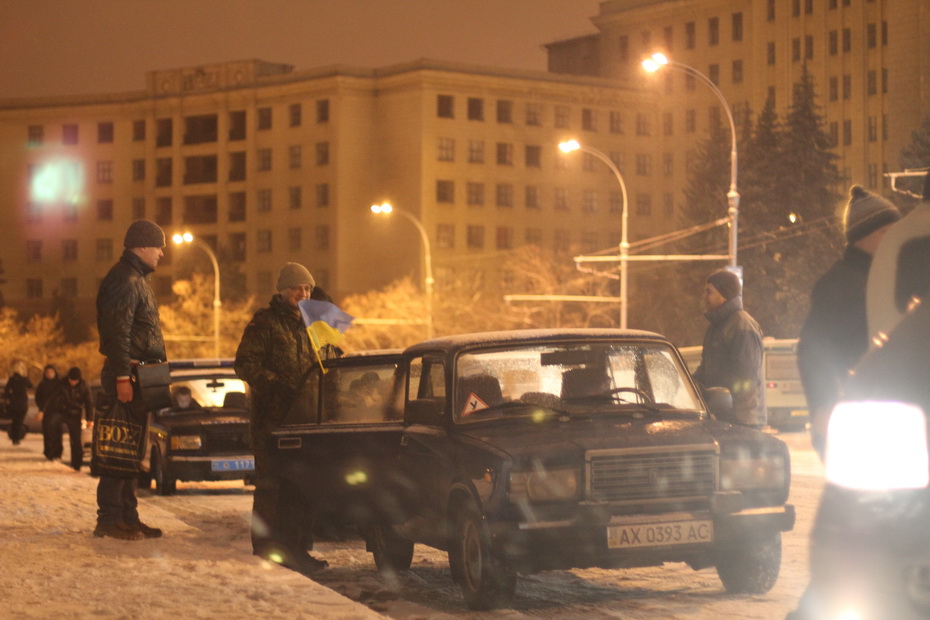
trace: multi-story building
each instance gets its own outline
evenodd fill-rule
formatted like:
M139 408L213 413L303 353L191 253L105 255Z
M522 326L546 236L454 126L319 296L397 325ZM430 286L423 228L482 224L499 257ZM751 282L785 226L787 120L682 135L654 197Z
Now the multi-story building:
M805 64L814 78L818 99L839 159L840 172L850 181L881 191L884 172L898 170L900 150L911 141L911 134L930 112L930 4L925 0L606 0L593 21L599 33L548 45L551 72L609 77L628 85L650 88L659 95L657 113L663 141L681 164L696 141L707 136L708 123L721 114L719 102L711 90L682 72L647 75L641 70L640 61L657 51L704 74L719 87L737 116L747 110L759 114L769 97L783 119L791 100L791 92Z
M424 61L372 70L336 68L296 72L286 65L245 61L148 73L145 92L0 102L0 223L6 302L27 312L49 311L53 297L66 298L75 310L91 314L98 283L122 251L123 234L131 221L145 216L172 232L188 230L214 247L222 262L237 264L247 291L263 297L272 290L276 271L286 260L304 262L334 296L374 289L408 273L419 280L424 253L416 228L400 217L387 222L370 212L370 204L388 200L417 219L428 233L437 286L467 271L480 273L488 287L498 291L509 278L502 261L509 251L528 243L568 251L593 251L619 243L622 194L609 168L588 154L562 155L556 145L571 137L608 154L623 172L630 195L631 238L649 237L675 226L674 199L662 181L672 170L663 168L652 120L656 94L627 88L613 80L538 72L511 71ZM153 278L158 294L169 294L179 250L171 248Z

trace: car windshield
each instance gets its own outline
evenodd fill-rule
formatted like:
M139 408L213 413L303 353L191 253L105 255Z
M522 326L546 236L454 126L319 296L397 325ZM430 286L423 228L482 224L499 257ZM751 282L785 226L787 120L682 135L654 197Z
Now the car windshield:
M185 387L189 388L193 403L202 407L224 407L237 406L241 408L247 407L245 398L246 387L243 381L232 374L217 374L208 376L183 376L173 375L171 384L172 394L177 398L178 388ZM190 407L185 406L179 407L174 407L185 409ZM236 401L234 405L231 401Z
M535 415L540 406L559 411L574 412L583 407L586 413L614 412L620 410L640 411L703 410L700 400L672 348L664 343L596 342L529 344L523 347L479 351L461 354L456 362L455 413L457 422L482 421L494 416Z

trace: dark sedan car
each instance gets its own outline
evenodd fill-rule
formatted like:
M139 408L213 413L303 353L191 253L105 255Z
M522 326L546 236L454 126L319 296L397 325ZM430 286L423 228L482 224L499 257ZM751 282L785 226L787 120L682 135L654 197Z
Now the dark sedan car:
M479 609L507 606L514 595L518 574L579 567L625 568L683 561L695 569L715 567L727 592L763 593L776 584L781 562L781 533L794 527L794 508L786 503L791 473L786 444L759 431L716 421L693 384L676 349L664 337L643 331L606 330L533 330L465 335L435 339L410 347L401 354L335 360L309 379L311 401L302 418L291 418L274 434L272 452L283 485L317 507L316 514L361 525L378 567L397 570L409 569L415 542L447 551L451 572L469 607ZM382 396L365 405L363 398L366 374Z
M826 482L812 535L811 552L811 584L797 618L824 620L901 620L930 618L930 459L928 455L928 415L930 411L930 303L916 304L886 341L858 364L846 393L847 400L835 408L829 424L826 455Z
M154 479L157 494L168 495L175 492L177 481L205 481L247 479L254 473L254 460L249 447L249 412L244 383L235 374L232 360L193 360L171 362L172 393L184 392L190 396L189 402L175 401L174 406L150 413L147 435L147 444L143 467L149 471L143 478L143 486L149 486Z

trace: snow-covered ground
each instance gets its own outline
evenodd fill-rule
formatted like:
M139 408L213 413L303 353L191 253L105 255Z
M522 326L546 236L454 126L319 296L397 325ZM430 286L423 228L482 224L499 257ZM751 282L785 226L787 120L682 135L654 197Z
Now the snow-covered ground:
M483 612L469 612L451 578L445 553L417 545L412 570L397 576L379 575L361 540L351 537L318 541L314 553L330 562L330 568L309 578L251 556L248 531L252 494L242 483L179 483L177 495L162 498L149 491L139 491L142 520L165 530L165 538L132 542L94 538L96 480L61 463L47 463L41 453L41 437L31 434L21 446L13 447L4 436L0 442L0 618L281 618L345 619L390 617L397 620L448 619L605 618L779 619L792 609L806 584L808 535L822 484L822 470L805 434L783 435L791 447L794 474L790 501L798 507L798 525L783 537L782 573L776 586L766 595L727 596L712 568L695 572L681 564L639 569L551 571L519 578L513 609Z

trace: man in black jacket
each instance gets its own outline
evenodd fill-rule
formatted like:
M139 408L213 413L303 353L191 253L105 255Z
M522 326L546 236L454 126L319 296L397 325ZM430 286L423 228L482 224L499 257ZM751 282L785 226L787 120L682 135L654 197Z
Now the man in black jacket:
M91 394L79 368L72 367L64 379L58 380L58 386L45 403L44 415L47 421L46 456L49 460L60 459L63 452L63 442L62 425L67 426L70 445L71 467L79 472L83 464L83 445L81 431L82 419L93 420L94 410Z
M97 321L100 340L99 350L106 357L101 374L101 386L118 401L113 405L125 407L135 424L145 427L147 414L141 394L132 382L132 366L140 362L165 361L166 355L156 299L147 277L156 267L164 253L165 235L159 225L147 220L137 220L128 228L124 241L125 251L101 283L97 299ZM136 488L142 455L140 450L135 466L124 472L101 468L92 463L92 469L100 475L97 493L98 519L94 535L99 537L106 536L127 540L161 537L162 531L140 522L137 509ZM95 443L100 437L101 428L95 427Z
M816 282L812 291L809 314L801 330L798 347L798 366L807 402L811 424L812 444L822 458L829 415L840 396L841 388L849 371L868 350L869 344L866 310L866 288L873 256L882 238L890 227L901 218L901 213L891 202L856 185L852 187L843 220L847 245L843 255Z
M767 417L762 367L762 332L757 322L742 307L742 285L738 275L723 268L710 274L705 283L702 298L706 317L710 323L704 338L701 363L693 376L702 388L717 387L727 388L732 395L734 418L726 421L761 429L766 423Z

